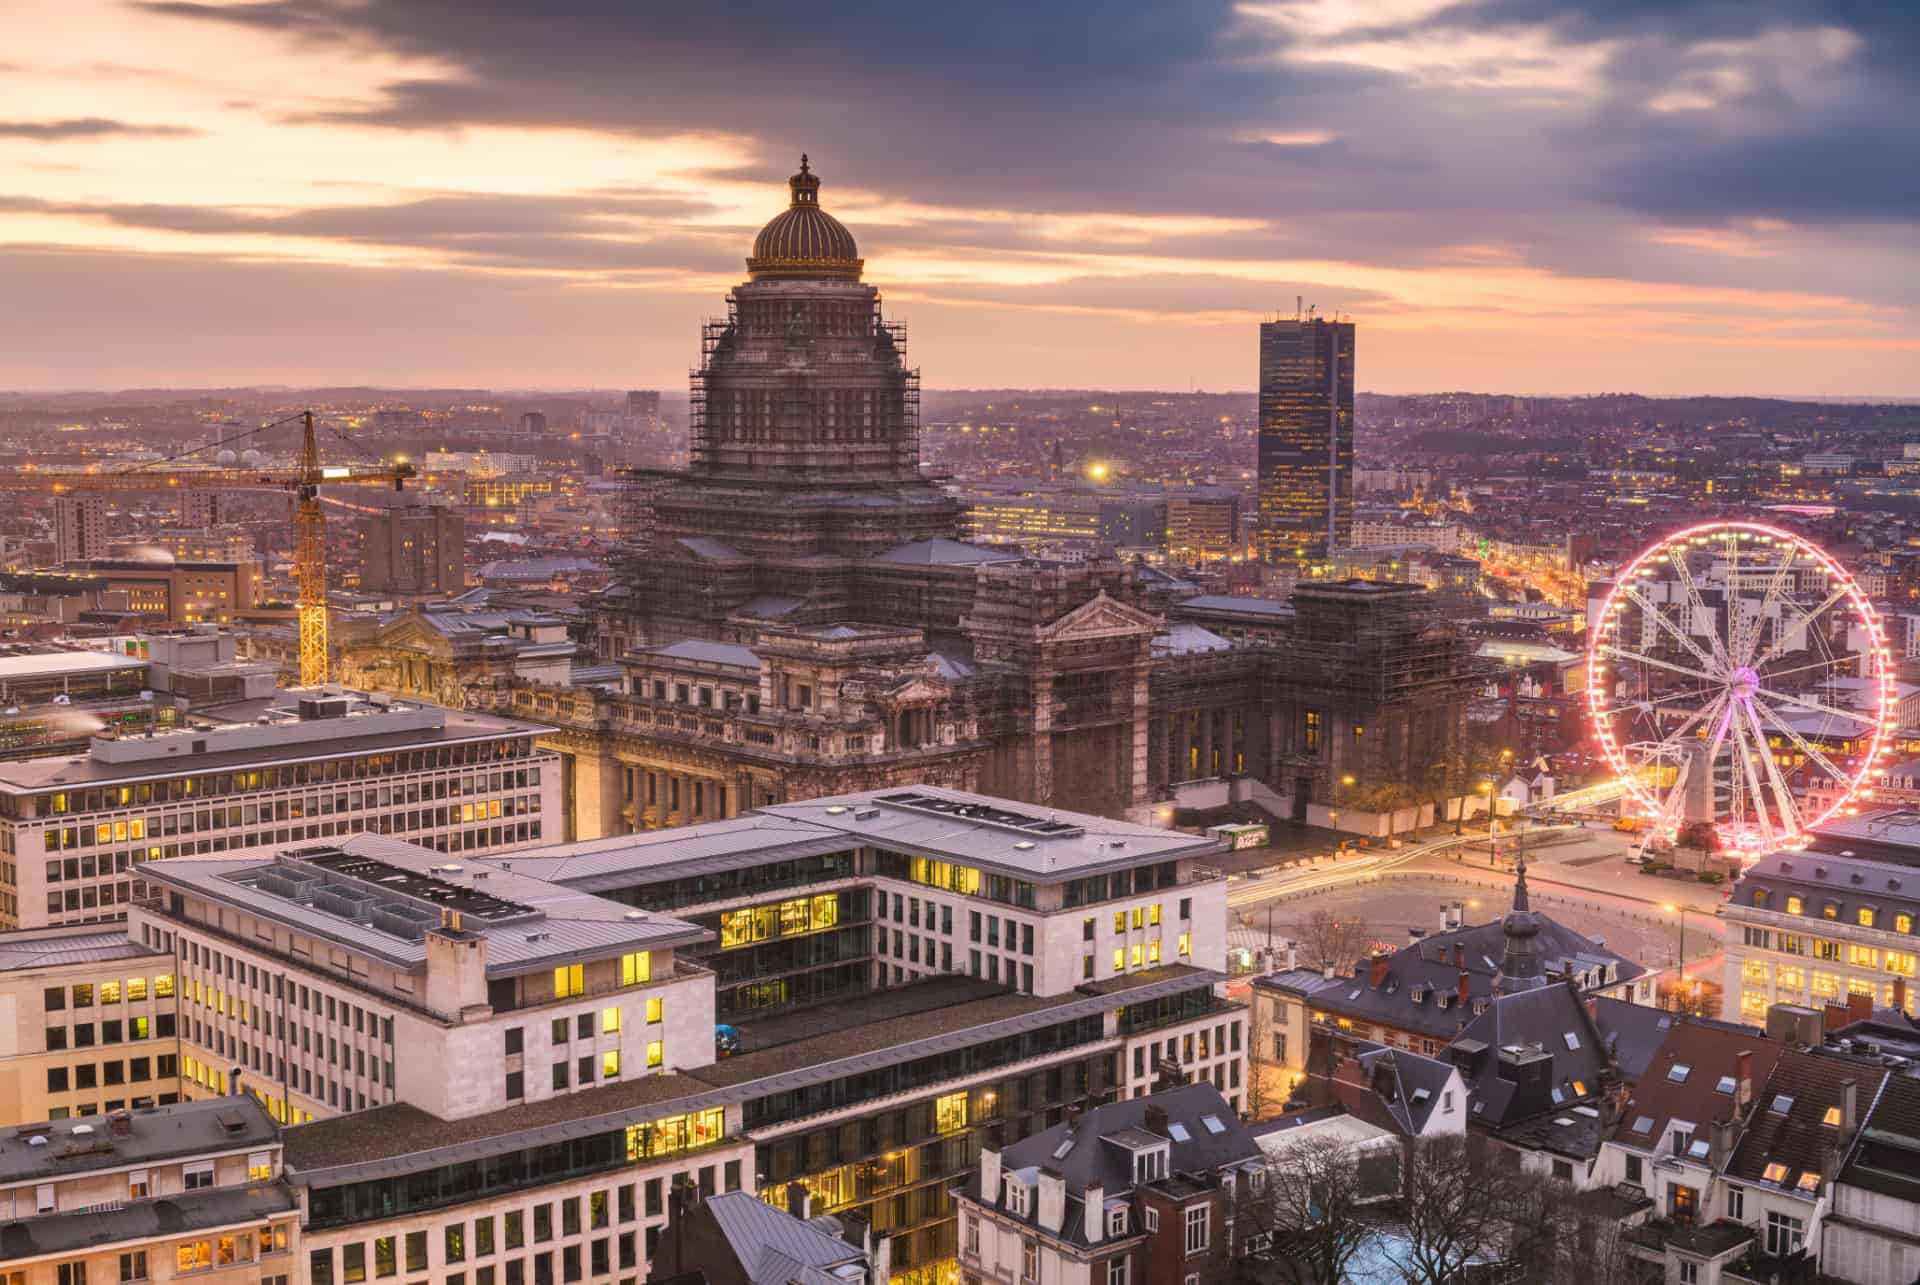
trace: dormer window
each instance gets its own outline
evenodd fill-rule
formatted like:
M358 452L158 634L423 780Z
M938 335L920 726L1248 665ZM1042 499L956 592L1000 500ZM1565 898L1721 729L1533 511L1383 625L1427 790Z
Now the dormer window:
M1166 1148L1155 1148L1134 1153L1134 1180L1136 1185L1146 1184L1166 1178L1168 1170L1168 1156Z
M1009 1176L1005 1179L1005 1188L1004 1205L1010 1213L1023 1218L1028 1215L1029 1209L1030 1192L1026 1185L1017 1177Z
M1127 1232L1128 1217L1126 1206L1115 1206L1108 1211L1108 1235L1116 1237L1125 1236Z
M1796 895L1789 895L1786 899L1786 907L1787 913L1798 915L1803 913L1803 903L1802 898Z

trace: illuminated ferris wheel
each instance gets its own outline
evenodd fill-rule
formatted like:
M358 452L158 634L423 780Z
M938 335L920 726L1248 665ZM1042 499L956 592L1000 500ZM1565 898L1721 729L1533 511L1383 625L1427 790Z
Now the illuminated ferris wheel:
M1835 815L1852 811L1885 753L1896 722L1892 662L1879 616L1850 574L1822 549L1791 532L1751 522L1716 522L1679 531L1652 544L1621 571L1588 628L1587 681L1588 711L1600 746L1655 834L1671 839L1687 829L1745 857L1802 843L1808 830Z

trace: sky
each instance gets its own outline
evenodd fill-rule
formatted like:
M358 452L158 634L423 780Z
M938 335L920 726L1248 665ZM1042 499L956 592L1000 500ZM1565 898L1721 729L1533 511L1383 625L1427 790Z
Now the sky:
M780 210L802 151L822 178L821 204L848 225L928 387L1252 389L1259 321L1308 303L1358 322L1357 382L1365 390L1920 397L1920 4L1801 0L1172 0L664 4L578 0L0 0L0 389L339 383L507 388L684 388L702 320L720 313L758 227Z

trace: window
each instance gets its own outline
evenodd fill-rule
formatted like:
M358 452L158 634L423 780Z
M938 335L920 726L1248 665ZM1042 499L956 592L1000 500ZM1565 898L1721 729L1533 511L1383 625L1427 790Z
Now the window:
M1678 1262L1678 1277L1679 1285L1698 1285L1700 1280L1699 1269L1700 1264L1696 1261L1683 1259Z
M148 1172L144 1170L133 1170L128 1173L129 1200L136 1200L148 1198L151 1194L151 1188Z
M1729 1185L1725 1187L1726 1201L1726 1215L1728 1219L1735 1221L1744 1221L1744 1188L1734 1185Z
M1803 913L1803 903L1802 898L1796 895L1789 895L1786 900L1786 913L1797 915Z
M1184 1252L1189 1256L1207 1251L1210 1239L1210 1206L1202 1204L1185 1210L1184 1237Z
M584 993L584 966L579 964L558 966L553 970L555 999L573 998Z
M56 1273L57 1285L87 1285L87 1265L83 1260L59 1264Z
M1130 1259L1126 1254L1108 1261L1107 1285L1129 1285L1130 1279Z
M980 1249L980 1224L977 1218L969 1216L964 1219L964 1242L966 1251L969 1255L978 1256Z
M1143 1208L1143 1229L1149 1233L1157 1232L1159 1228L1159 1219L1158 1210L1150 1206Z
M1783 1182L1787 1175L1787 1166L1781 1162L1772 1162L1766 1166L1763 1175L1765 1181L1777 1184Z
M1857 915L1858 923L1864 927L1873 927L1875 922L1875 912L1873 908L1863 906L1859 908Z
M214 1167L210 1161L187 1166L183 1170L183 1183L186 1190L208 1189L214 1186Z
M410 1272L423 1271L427 1269L427 1236L424 1230L407 1232L405 1239L405 1260L406 1270Z
M124 1282L144 1281L148 1278L147 1255L145 1251L133 1251L119 1255L119 1281Z
M364 1243L356 1242L342 1246L343 1281L348 1285L357 1285L367 1279L366 1266L366 1247Z
M963 1130L967 1127L969 1115L969 1093L965 1089L935 1099L935 1131L942 1136Z
M612 1034L619 1033L622 1028L622 1009L617 1005L603 1008L601 1015L601 1029L603 1034Z
M389 1277L397 1274L398 1266L395 1238L390 1235L376 1238L374 1242L374 1264L376 1277Z
M646 1046L646 1065L650 1068L662 1067L664 1063L664 1041L649 1041Z
M1019 1217L1025 1218L1028 1211L1028 1189L1019 1179L1008 1177L1005 1181L1005 1204L1009 1211Z
M651 998L646 1001L646 1023L651 1024L657 1024L663 1021L663 1000L659 998Z
M1643 1159L1636 1155L1626 1155L1625 1160L1625 1179L1629 1184L1644 1186Z
M266 1152L250 1153L248 1160L248 1181L269 1181L272 1177L271 1155Z
M1823 1124L1828 1127L1837 1127L1841 1121L1841 1109L1837 1106L1832 1106L1826 1109L1823 1118Z
M1030 1240L1023 1242L1021 1280L1025 1282L1037 1282L1039 1278L1039 1249L1036 1242Z
M1769 1255L1782 1256L1795 1252L1801 1247L1804 1225L1803 1221L1777 1211L1768 1211L1765 1234L1765 1250Z
M1676 1083L1684 1083L1689 1076L1691 1068L1689 1064L1675 1062L1669 1069L1666 1078L1670 1081Z
M630 986L647 983L651 980L651 952L632 952L621 957L622 986Z
M618 1050L609 1050L602 1053L601 1060L601 1075L603 1079L611 1079L618 1078L620 1071L620 1054Z
M1123 1205L1109 1210L1108 1221L1108 1234L1112 1236L1125 1236L1127 1231L1127 1210Z

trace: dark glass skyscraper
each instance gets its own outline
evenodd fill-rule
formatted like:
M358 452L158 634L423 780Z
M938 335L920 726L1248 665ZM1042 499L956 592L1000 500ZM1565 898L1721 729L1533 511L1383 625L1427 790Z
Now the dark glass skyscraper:
M1355 324L1310 318L1262 323L1260 341L1257 550L1268 561L1317 560L1350 541L1353 512L1353 419Z

